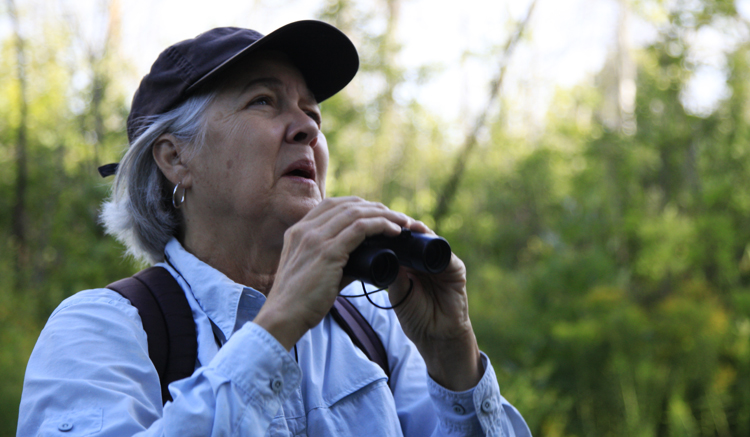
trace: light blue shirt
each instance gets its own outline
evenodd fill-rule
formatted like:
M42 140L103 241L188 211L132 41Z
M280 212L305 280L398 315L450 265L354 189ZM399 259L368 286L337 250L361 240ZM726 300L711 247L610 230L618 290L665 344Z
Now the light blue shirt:
M162 407L159 377L149 357L147 341L138 312L127 299L108 289L85 290L65 300L51 315L29 359L19 414L18 436L279 436L432 436L452 435L531 436L527 426L517 410L501 396L492 366L484 354L485 375L474 389L459 393L443 389L428 376L424 362L414 346L405 336L393 311L379 310L362 299L351 299L383 340L392 376L390 386L383 370L368 359L330 315L303 336L291 352L286 351L276 339L252 321L265 301L265 295L236 283L184 250L175 239L166 246L166 256L173 266L162 264L177 280L185 292L195 320L198 343L196 370L191 377L172 383L169 388L174 400ZM388 305L387 297L382 292L372 297L381 305ZM355 288L343 294L359 294Z

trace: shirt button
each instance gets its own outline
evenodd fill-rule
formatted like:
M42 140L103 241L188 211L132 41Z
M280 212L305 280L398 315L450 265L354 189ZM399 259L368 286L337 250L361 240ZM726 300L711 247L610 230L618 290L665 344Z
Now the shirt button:
M62 432L67 432L73 429L73 424L70 422L64 422L58 425L58 430Z
M283 380L279 378L276 378L271 381L271 387L274 392L278 394L283 388L283 384L284 386Z
M488 414L494 412L495 408L495 401L494 403L492 399L486 399L481 403L481 408L483 412Z
M454 404L452 407L454 413L460 415L462 415L466 413L465 409L462 405L458 404Z

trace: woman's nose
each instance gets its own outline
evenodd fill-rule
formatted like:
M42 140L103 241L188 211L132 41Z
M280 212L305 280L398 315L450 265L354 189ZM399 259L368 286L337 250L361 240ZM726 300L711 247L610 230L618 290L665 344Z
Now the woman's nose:
M316 121L309 116L305 111L299 109L294 111L294 116L287 131L287 142L292 143L314 146L320 130Z

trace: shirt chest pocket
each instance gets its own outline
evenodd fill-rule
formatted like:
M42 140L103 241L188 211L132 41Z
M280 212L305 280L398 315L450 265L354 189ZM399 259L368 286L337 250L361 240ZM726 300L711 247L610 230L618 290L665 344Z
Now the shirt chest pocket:
M328 407L315 409L308 413L308 435L341 435L364 436L401 436L400 427L394 401L386 378L382 377L359 387L351 386L352 390L345 395L341 391L335 402L330 402Z
M388 381L384 371L376 364L368 359L366 355L355 345L350 337L329 314L319 325L307 332L298 344L298 361L302 371L301 390L306 412L318 408L328 408L343 398L380 379Z
M51 414L46 417L40 429L39 436L46 437L50 436L69 437L79 437L88 436L98 432L102 429L102 409L82 409L69 412L57 414Z
M319 326L309 331L302 342L300 350L300 364L303 376L300 388L301 411L296 410L293 398L283 405L286 418L302 417L304 421L304 434L309 435L397 436L401 433L393 397L384 371L367 357L353 342L351 338L328 316Z
M360 348L354 345L352 340L337 323L331 323L328 340L325 349L325 359L314 360L317 366L312 376L320 386L320 398L317 403L316 407L328 408L332 407L343 399L361 392L371 390L373 386L384 386L388 392L388 381L384 371L374 362L369 359ZM319 353L323 348L318 348Z

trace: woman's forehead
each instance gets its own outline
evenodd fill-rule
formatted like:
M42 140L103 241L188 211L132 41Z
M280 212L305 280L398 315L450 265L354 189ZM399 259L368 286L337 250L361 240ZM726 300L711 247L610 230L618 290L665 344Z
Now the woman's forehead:
M313 94L307 87L305 80L299 69L284 54L277 52L260 52L237 65L229 71L223 85L224 89L230 88L234 92L244 92L257 85L264 86L271 88L292 87L301 88L307 98L314 100Z

